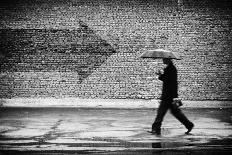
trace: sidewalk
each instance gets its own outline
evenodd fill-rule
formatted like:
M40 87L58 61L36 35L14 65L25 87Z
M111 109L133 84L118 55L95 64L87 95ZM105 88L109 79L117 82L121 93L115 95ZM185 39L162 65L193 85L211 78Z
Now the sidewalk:
M183 111L191 121L195 122L195 127L190 135L184 135L186 129L168 112L164 120L162 128L162 135L158 137L147 132L150 128L156 114L156 109L112 109L80 108L27 108L1 107L0 112L0 154L12 154L16 153L29 154L75 154L73 153L83 154L155 154L153 153L164 154L170 152L173 154L185 154L220 153L232 153L232 108L184 108Z

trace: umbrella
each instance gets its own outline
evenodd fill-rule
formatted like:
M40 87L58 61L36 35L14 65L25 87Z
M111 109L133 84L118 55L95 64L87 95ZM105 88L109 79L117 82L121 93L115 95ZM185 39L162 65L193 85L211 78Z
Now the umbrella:
M159 49L155 49L153 50L149 50L144 52L140 57L143 58L167 58L180 60L181 59L179 55L177 54L179 53L168 51L169 50Z

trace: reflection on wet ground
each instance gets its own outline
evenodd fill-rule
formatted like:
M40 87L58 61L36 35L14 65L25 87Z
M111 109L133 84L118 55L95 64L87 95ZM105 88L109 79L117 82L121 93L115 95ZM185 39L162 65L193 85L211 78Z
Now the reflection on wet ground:
M174 151L183 150L195 151L199 149L214 150L220 151L231 150L232 146L232 109L183 109L184 113L195 123L195 127L189 136L184 134L186 130L184 126L179 122L169 113L165 117L162 128L162 136L153 135L147 132L150 128L156 114L156 110L148 109L93 109L61 108L0 108L0 149L5 152L13 151L48 152L58 152L62 151L66 152L105 153L113 153L123 151L122 154L126 152L129 154L141 150L149 153L164 150L170 150Z

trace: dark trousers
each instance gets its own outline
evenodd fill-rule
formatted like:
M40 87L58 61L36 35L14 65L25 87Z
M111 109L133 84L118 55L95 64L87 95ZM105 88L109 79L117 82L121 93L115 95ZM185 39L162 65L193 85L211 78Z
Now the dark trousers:
M190 128L193 124L193 123L189 121L187 117L182 113L181 109L177 107L172 104L172 101L161 101L160 105L159 106L157 115L155 120L153 124L152 125L152 130L159 131L160 131L160 130L162 123L164 117L168 110L169 108L170 110L173 116L174 115L187 129Z

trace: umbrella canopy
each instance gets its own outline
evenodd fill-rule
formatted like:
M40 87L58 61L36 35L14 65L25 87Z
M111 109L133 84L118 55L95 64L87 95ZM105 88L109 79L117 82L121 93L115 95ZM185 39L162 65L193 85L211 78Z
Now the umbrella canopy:
M163 58L161 59L166 58L175 59L179 60L181 59L179 55L177 54L179 53L168 51L169 50L159 49L155 49L153 50L149 50L144 52L140 57L143 58Z

